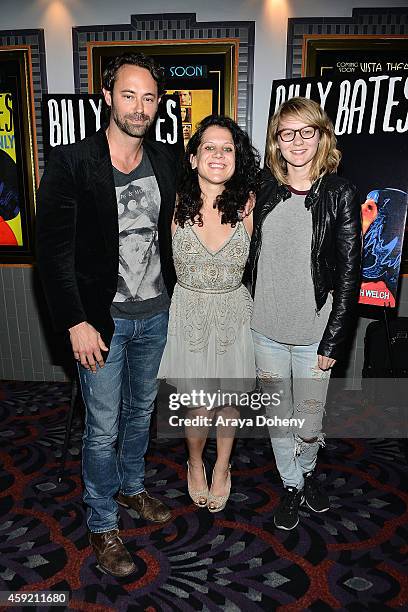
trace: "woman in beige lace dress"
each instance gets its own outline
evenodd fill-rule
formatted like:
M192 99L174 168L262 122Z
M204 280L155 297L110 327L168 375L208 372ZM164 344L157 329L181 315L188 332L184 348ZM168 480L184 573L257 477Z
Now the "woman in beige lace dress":
M171 303L168 338L158 375L177 387L178 393L194 390L230 392L251 391L248 387L255 379L254 352L250 329L252 301L247 289L242 285L242 275L247 260L252 229L252 214L248 215L241 221L247 203L256 187L259 167L259 156L253 148L246 133L231 119L221 116L209 116L203 120L187 146L172 229L174 261L178 279ZM230 492L230 458L233 441L234 428L217 427L217 456L209 491L202 456L208 431L206 426L198 428L186 427L185 432L188 450L187 475L189 493L195 504L216 513L224 508ZM235 406L217 405L211 409L208 404L191 409L188 416L203 416L216 421L216 415L222 413L225 419L238 415Z

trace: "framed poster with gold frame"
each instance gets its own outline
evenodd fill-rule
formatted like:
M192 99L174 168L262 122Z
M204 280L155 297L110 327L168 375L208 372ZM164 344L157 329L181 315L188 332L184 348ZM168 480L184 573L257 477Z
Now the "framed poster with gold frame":
M31 69L31 51L29 45L0 47L0 264L18 264L31 263L33 259L33 223L35 211L35 195L38 178L38 170L35 131L33 93Z
M346 35L334 35L304 34L303 38L302 59L302 76L329 77L366 74L374 75L381 72L395 73L395 75L408 74L408 35Z
M169 93L179 93L182 111L183 133L190 135L199 121L207 115L212 113L225 114L236 120L237 113L238 61L239 39L223 39L177 40L131 42L127 41L104 42L100 41L89 42L87 46L88 58L88 93L96 93L101 91L103 71L109 59L123 52L142 52L153 57L165 69L167 89Z

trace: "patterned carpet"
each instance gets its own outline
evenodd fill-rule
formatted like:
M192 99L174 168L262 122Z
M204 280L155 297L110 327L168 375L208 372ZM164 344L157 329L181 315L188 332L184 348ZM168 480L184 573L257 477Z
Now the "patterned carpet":
M116 579L100 572L87 541L84 509L81 502L80 453L80 417L75 421L67 464L66 477L59 485L57 477L70 386L62 383L0 383L1 427L0 453L2 461L0 503L0 591L71 591L69 610L162 612L202 610L209 611L313 611L348 610L352 612L408 609L408 521L407 466L397 440L328 440L320 456L319 477L330 493L332 510L320 516L302 508L299 527L290 532L275 530L272 516L281 490L268 442L261 440L241 440L237 442L233 464L233 493L225 511L215 515L195 507L186 495L184 446L183 442L152 440L147 461L147 487L173 507L175 519L164 527L143 522L131 511L121 510L123 534L137 565L137 573L125 579ZM207 454L210 467L214 458L214 447L211 441Z

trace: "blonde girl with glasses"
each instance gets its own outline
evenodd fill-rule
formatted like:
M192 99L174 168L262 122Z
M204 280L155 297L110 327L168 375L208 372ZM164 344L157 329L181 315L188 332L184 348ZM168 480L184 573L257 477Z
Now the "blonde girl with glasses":
M336 174L341 155L337 148L333 125L324 110L314 101L298 96L283 103L271 119L268 131L265 166L254 212L253 231L248 268L254 306L251 324L255 348L257 375L263 390L280 393L281 401L274 414L298 424L289 428L270 428L271 441L277 465L285 490L274 516L276 527L289 530L297 526L299 505L304 502L314 512L323 512L329 510L329 498L315 477L318 448L323 445L322 420L331 368L344 354L344 348L353 320L353 311L357 303L360 279L361 239L360 206L355 187Z

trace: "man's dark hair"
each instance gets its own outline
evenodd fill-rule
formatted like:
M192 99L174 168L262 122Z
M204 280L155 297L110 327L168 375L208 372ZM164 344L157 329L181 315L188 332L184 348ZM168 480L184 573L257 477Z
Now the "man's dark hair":
M123 65L132 65L147 69L150 73L157 84L159 97L165 93L164 76L164 70L157 64L153 58L142 53L125 53L122 54L111 59L103 72L102 83L103 88L112 92L118 71Z

